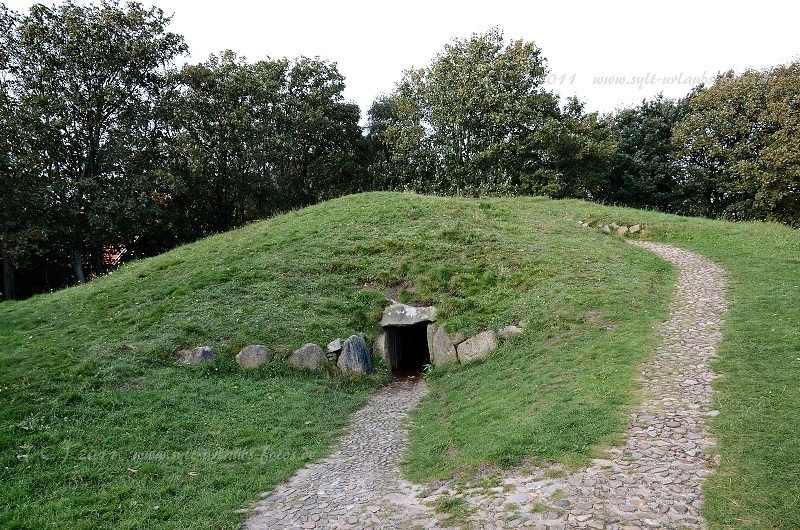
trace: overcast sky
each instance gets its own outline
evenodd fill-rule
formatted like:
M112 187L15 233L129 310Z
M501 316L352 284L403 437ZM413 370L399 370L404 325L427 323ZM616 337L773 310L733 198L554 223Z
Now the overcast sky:
M240 0L205 1L189 0L142 0L143 5L156 5L174 17L169 29L184 36L192 54L184 61L199 62L227 48L252 60L305 56L334 61L346 79L345 98L359 104L363 115L378 94L391 91L406 68L427 66L448 41L499 27L508 39L532 41L541 48L551 73L547 86L563 97L578 95L587 105L587 110L605 112L637 104L662 92L671 98L686 95L694 84L729 69L763 68L800 59L800 2L763 0L744 8L730 2L671 0L667 2L625 1L582 2L557 0L551 2L490 0L484 2L421 0L387 1L337 0L290 0L251 2ZM7 7L25 13L33 2L6 0ZM625 78L625 83L597 84L596 78Z

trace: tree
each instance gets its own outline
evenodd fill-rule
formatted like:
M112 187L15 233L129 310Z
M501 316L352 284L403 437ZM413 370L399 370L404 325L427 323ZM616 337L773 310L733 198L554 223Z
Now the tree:
M14 28L10 61L11 88L26 114L39 120L30 132L20 131L29 147L24 159L27 170L46 176L50 183L52 226L68 226L76 280L84 282L84 251L88 247L100 250L115 231L109 214L119 207L112 202L126 193L150 195L147 190L130 189L132 173L141 171L134 164L140 158L132 147L152 144L154 101L163 90L164 72L174 58L186 50L182 37L164 30L170 20L157 8L144 9L138 3L129 3L122 9L117 1L104 0L100 6L82 6L69 1L59 6L34 5Z
M170 209L179 212L179 232L192 237L229 229L276 212L312 203L351 190L360 177L361 169L357 151L362 138L357 105L343 102L344 79L334 65L318 59L266 60L251 64L231 51L226 51L201 64L184 66L178 77L178 88L172 100L173 115L170 136L171 168L178 181L178 188L170 200Z
M3 74L0 78L0 187L3 191L0 195L0 253L3 264L3 287L4 299L15 300L14 270L13 255L10 249L11 245L10 239L15 227L14 223L16 216L12 209L17 202L17 198L14 193L15 187L15 180L13 175L12 134L12 116L14 107L5 74L8 69L9 56L11 51L8 37L15 23L15 14L9 11L4 5L0 3L0 70Z
M16 300L15 271L22 262L33 254L43 237L42 217L45 210L46 183L39 173L25 171L24 157L26 144L25 138L19 131L31 131L36 121L25 115L12 90L9 69L14 50L11 36L18 21L18 15L8 10L0 3L0 100L0 254L3 265L3 291L5 300Z
M555 198L572 198L595 199L599 197L604 186L609 172L609 159L616 151L615 141L604 136L599 123L597 113L584 113L584 104L575 97L571 97L555 116L548 117L541 128L533 137L532 149L541 154L529 160L519 189L523 193L538 195L545 195Z
M359 124L360 110L356 104L345 102L342 94L345 88L344 78L338 71L336 64L314 58L299 57L293 62L287 74L285 93L282 103L283 119L279 130L282 140L278 165L277 182L282 197L292 206L307 205L332 196L349 187L349 181L355 178L353 164L362 134Z
M392 151L393 162L403 168L403 180L420 190L441 193L509 192L515 190L526 167L542 158L534 138L547 119L558 115L557 98L542 88L547 70L539 48L533 44L517 40L506 45L501 31L495 28L485 34L451 42L427 69L408 70L390 98L396 112L381 134ZM373 106L376 112L382 108Z
M788 65L776 67L768 75L768 89L763 121L772 121L776 126L769 138L768 144L760 153L760 170L759 174L762 184L756 197L756 202L760 207L764 218L800 227L800 61Z
M737 76L733 71L719 75L711 86L696 90L690 100L690 112L673 128L673 140L685 169L688 213L737 220L773 220L796 225L800 224L800 156L797 145L800 85L800 62L789 65L761 71L748 70Z
M218 57L213 55L205 63L184 66L178 77L179 88L174 95L170 147L172 155L172 172L178 179L178 186L170 206L181 219L178 231L186 236L198 237L211 232L224 231L271 212L276 206L276 190L270 174L275 158L273 146L277 138L282 94L288 61L262 62L252 65L228 50Z
M617 150L610 158L609 178L598 198L605 202L624 205L636 208L654 208L667 212L682 212L682 183L680 177L682 169L677 160L672 142L672 127L687 114L689 109L688 98L674 100L658 95L653 101L644 101L637 107L622 110L604 119L603 124L608 137L617 144Z

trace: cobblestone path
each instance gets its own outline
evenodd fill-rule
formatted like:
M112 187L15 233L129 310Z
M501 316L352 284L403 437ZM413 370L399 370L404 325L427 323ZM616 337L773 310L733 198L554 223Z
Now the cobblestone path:
M244 527L249 530L323 528L327 529L406 528L418 524L422 528L431 528L435 526L430 509L418 499L422 486L412 484L403 478L398 466L406 444L407 432L405 428L408 414L428 391L427 386L421 376L395 382L373 395L366 406L352 415L349 431L339 440L341 448L329 456L298 471L287 484L278 486L274 492L259 503L255 509L258 514L247 521Z
M613 530L676 529L703 529L706 525L699 512L703 502L701 484L713 465L715 440L707 434L706 420L719 414L713 409L711 383L715 376L709 366L721 338L720 329L726 309L724 272L719 266L699 256L665 244L631 242L658 254L675 265L681 272L668 320L659 327L661 342L651 362L644 368L642 382L643 403L633 411L626 445L610 449L606 459L594 460L590 466L572 474L558 467L540 467L524 474L514 470L502 477L500 487L456 491L453 484L444 484L420 499L421 487L405 482L396 466L406 442L403 420L427 390L423 380L395 383L373 396L366 408L353 415L351 429L342 440L343 450L298 472L287 485L281 485L255 508L260 513L246 522L247 529L330 528L442 528L442 514L434 514L427 503L443 496L461 496L472 511L471 527L487 530L522 527L540 530L593 529Z

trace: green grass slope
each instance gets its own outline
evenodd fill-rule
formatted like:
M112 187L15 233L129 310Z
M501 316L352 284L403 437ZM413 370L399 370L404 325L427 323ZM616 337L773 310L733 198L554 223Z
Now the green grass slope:
M652 327L665 317L675 273L664 261L613 236L579 226L579 219L651 224L652 236L713 258L729 271L731 308L716 369L725 375L717 384L721 414L713 423L723 456L722 468L709 482L707 514L715 528L800 528L798 487L800 420L798 329L800 242L797 233L780 226L713 222L575 202L538 199L458 199L375 193L343 198L252 225L134 263L89 284L0 307L0 528L237 528L245 515L233 512L324 451L368 393L387 378L383 369L375 377L351 380L290 370L278 363L245 373L232 360L239 347L253 343L267 344L281 358L308 341L320 343L361 331L374 338L386 295L414 304L436 304L448 330L471 333L527 320L523 337L503 343L488 361L432 371L428 379L433 391L416 413L407 473L418 480L473 469L482 464L515 465L523 455L580 465L603 445L618 442L626 426L625 409L635 398L637 371L656 343ZM216 364L197 368L176 367L170 358L179 347L209 344L221 352Z
M577 219L595 223L648 224L652 233L647 237L702 254L722 265L727 270L729 307L717 360L712 366L722 377L715 382L715 407L722 412L712 423L713 434L718 438L722 464L704 485L706 504L704 511L711 529L800 529L800 232L781 225L762 223L734 223L677 216L570 201L538 203L512 199L521 212L533 212L538 219L560 218L567 228ZM570 371L572 367L602 374L594 354L600 345L574 322L571 331L585 334L576 341L543 341L546 335L525 334L523 347L466 369L434 371L429 379L435 397L423 404L416 415L408 473L421 480L477 467L484 462L502 465L516 463L521 455L578 464L587 453L579 450L582 444L601 440L577 437L586 432L576 427L598 417L588 386L591 376ZM542 375L541 366L558 366L550 376L559 384L536 386L536 391L517 400L519 382ZM636 355L628 346L638 347L642 337L625 334L624 340L615 335L607 347ZM588 406L574 417L568 406L556 404L577 399ZM597 306L604 312L618 305L612 297ZM634 250L615 246L614 250L630 259ZM621 356L626 373L635 365L632 360ZM618 325L617 334L632 323L611 319ZM521 408L527 412L521 417L511 411Z

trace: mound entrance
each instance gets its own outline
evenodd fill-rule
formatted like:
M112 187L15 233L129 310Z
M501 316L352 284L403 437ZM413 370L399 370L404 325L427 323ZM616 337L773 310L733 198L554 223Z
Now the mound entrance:
M381 322L384 331L383 348L383 356L389 366L390 371L394 377L399 377L421 373L425 366L431 362L431 356L428 333L429 325L436 320L436 309L432 307L416 307L395 303L385 309Z
M395 302L384 310L381 324L383 331L375 341L373 352L384 359L394 377L418 374L429 364L440 366L450 363L465 363L484 358L498 346L498 338L503 339L523 333L524 324L506 326L497 333L492 330L486 330L469 337L460 332L450 337L442 325L436 323L436 307L414 307Z
M398 327L385 327L386 336L387 358L393 376L399 377L421 373L426 365L431 362L427 333L428 323L421 323L413 325Z

